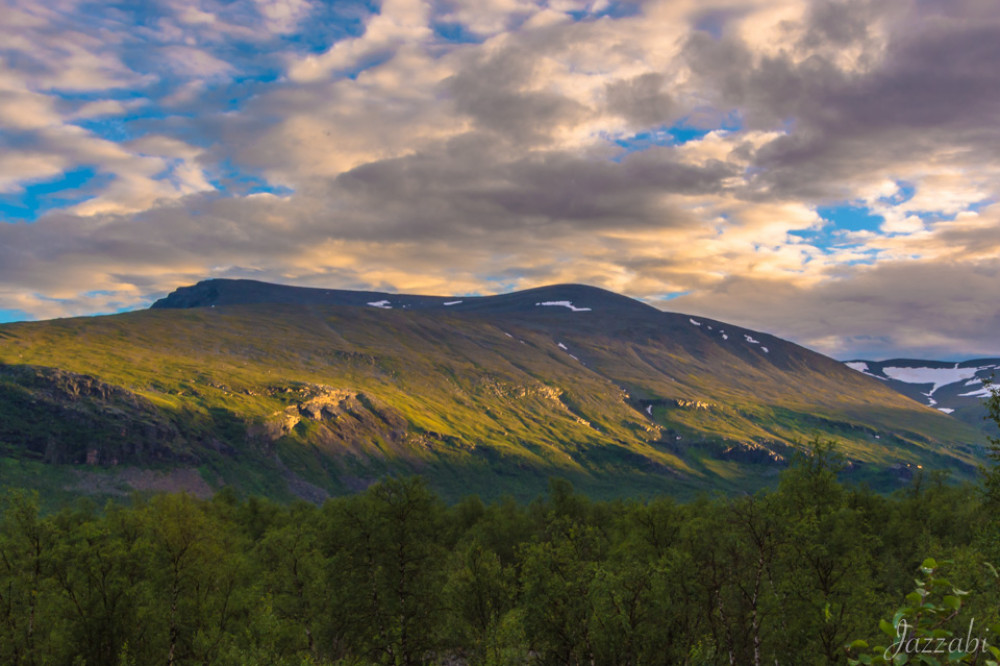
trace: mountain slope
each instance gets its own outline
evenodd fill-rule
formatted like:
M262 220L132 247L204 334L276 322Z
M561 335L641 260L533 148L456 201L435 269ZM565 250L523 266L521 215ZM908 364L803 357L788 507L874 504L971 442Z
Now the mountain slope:
M974 426L985 428L991 435L996 433L994 426L985 422L986 416L983 400L989 396L988 384L1000 369L1000 358L985 358L958 362L947 362L911 359L892 359L884 361L855 360L844 363L850 368L881 381L891 388L917 401L949 414Z
M792 451L818 435L838 440L855 476L886 487L906 479L916 466L950 468L967 475L980 454L979 432L828 358L769 335L702 318L666 313L610 292L578 285L562 285L491 297L432 297L301 289L246 281L213 280L179 290L145 312L0 326L0 414L10 426L0 433L9 466L70 469L83 486L107 489L136 486L122 470L153 469L161 476L214 486L224 483L274 496L316 498L361 488L383 474L421 472L444 494L531 495L543 487L549 474L564 474L595 495L624 495L663 491L685 496L703 489L752 489L771 482ZM83 436L65 442L65 414L86 414ZM71 385L109 388L73 392Z

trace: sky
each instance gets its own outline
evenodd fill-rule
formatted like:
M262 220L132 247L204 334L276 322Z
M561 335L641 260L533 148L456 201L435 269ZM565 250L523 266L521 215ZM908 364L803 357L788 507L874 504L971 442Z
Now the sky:
M1000 7L995 0L407 0L149 0L141 3L64 0L0 0L0 322L141 309L177 287L213 277L241 277L307 286L448 295L488 294L563 282L585 283L624 293L666 310L710 317L785 337L840 359L1000 357Z

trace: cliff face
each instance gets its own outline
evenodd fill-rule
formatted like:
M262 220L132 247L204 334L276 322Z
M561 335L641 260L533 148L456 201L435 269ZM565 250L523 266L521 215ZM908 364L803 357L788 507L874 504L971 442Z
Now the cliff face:
M63 370L36 366L0 365L0 447L23 456L55 464L117 465L131 463L146 464L159 461L181 461L190 459L178 428L145 398L92 377Z

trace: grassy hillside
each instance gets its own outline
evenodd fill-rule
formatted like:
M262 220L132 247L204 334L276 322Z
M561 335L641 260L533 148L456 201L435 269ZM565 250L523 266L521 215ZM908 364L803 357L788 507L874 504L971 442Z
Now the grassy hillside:
M479 304L465 312L275 303L142 311L122 315L0 325L0 443L4 454L3 482L113 495L131 488L187 488L203 494L223 484L275 497L316 499L363 488L386 474L420 472L447 498L467 494L533 496L552 474L570 477L582 490L598 496L638 495L664 491L685 497L704 489L747 490L771 484L793 450L817 436L834 439L851 462L851 474L885 488L904 480L919 465L969 474L977 458L978 432L823 357L769 336L706 320L698 325L618 297L604 311L572 312L564 307L525 309L508 298L500 311Z

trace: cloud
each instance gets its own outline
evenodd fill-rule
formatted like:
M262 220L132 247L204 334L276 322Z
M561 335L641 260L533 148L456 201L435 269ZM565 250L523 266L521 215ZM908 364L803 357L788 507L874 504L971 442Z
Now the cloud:
M195 47L175 45L161 49L159 56L163 58L169 68L179 75L189 78L210 79L221 77L231 73L233 69L230 64L201 49Z
M292 81L305 82L325 79L337 72L348 72L361 65L367 60L376 59L414 42L418 44L428 39L432 34L427 22L431 5L424 0L384 0L379 12L368 21L363 35L352 39L346 39L333 44L324 54L312 55L293 61L288 70L288 76Z
M41 195L55 201L36 220L0 225L0 307L47 317L139 306L177 286L211 276L246 276L312 285L462 294L569 281L597 284L670 307L778 333L837 355L999 354L993 282L998 268L1000 109L1000 12L985 2L882 3L871 0L648 0L637 3L385 0L376 8L353 2L171 0L92 12L70 1L45 6L12 0L2 28L0 201L23 207ZM83 169L96 175L59 204L58 179ZM853 224L824 210L862 210L865 222Z
M744 325L775 333L840 358L887 359L903 353L920 358L950 359L963 356L995 356L1000 313L981 296L993 290L1000 275L1000 262L994 259L962 263L893 261L852 271L847 275L803 288L793 282L735 275L694 296L682 296L669 304L705 316L741 321ZM784 315L779 322L770 315L777 300L797 316Z

